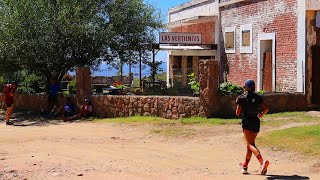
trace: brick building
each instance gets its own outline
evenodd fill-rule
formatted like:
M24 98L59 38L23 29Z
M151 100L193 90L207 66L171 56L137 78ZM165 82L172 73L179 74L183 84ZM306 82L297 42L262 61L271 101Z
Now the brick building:
M193 0L173 8L169 9L169 18L168 31L178 33L202 33L202 45L207 45L209 46L218 43L217 35L215 29L219 28L218 27L218 17L219 13L218 8L218 3L214 0ZM183 86L187 85L187 75L193 72L198 76L198 69L199 59L213 59L217 58L216 51L209 48L207 49L202 49L190 46L184 46L184 49L182 50L172 48L169 52L169 60L167 64L167 81L169 86L173 86L178 84Z
M309 101L320 103L320 62L320 31L319 27L320 21L320 16L317 11L320 11L320 0L211 0L210 2L208 1L189 1L190 6L186 9L180 8L180 18L183 19L185 11L192 9L199 4L209 4L213 17L211 22L211 30L209 25L198 23L204 35L218 44L218 50L215 57L220 60L221 71L220 76L221 81L226 81L241 85L247 79L254 79L257 84L257 90L262 90L270 92L302 92L306 94ZM171 28L172 21L169 19L169 30L174 31L188 31L192 32L199 31L197 28L179 24ZM175 57L170 56L170 60L169 67L173 67L172 61ZM175 9L174 8L169 11L170 18ZM198 16L201 16L202 11L198 11Z

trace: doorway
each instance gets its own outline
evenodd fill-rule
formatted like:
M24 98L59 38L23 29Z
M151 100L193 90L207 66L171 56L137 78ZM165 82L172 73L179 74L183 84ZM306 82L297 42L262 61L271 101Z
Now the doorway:
M258 81L257 79L258 83L257 89L258 91L262 90L266 92L275 92L275 73L276 75L275 68L275 33L267 33L265 34L259 34L259 38L258 61L257 73Z
M320 105L320 69L320 46L313 46L312 51L312 103L315 104Z

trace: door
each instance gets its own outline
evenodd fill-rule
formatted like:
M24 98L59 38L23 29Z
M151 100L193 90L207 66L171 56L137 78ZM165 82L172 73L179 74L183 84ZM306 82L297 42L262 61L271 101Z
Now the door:
M267 92L272 92L272 52L266 52L264 53L263 62L262 83L262 90L266 91Z
M315 104L319 105L320 103L320 46L314 46L312 49L312 103Z

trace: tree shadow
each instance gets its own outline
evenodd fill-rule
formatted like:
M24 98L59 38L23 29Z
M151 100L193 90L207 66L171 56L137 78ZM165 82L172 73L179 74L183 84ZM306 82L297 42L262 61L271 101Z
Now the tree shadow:
M54 125L58 125L63 121L56 119L51 119L45 118L42 114L31 112L15 112L12 116L13 118L9 121L13 122L13 126L25 127L32 126L45 126ZM3 118L4 120L4 115L0 115L2 120Z
M283 175L265 175L268 177L265 179L270 180L305 180L310 179L309 177L305 176L291 175L293 176Z

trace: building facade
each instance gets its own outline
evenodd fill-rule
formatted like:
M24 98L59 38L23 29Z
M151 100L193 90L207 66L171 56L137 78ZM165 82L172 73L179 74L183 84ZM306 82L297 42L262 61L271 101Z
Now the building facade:
M218 40L216 37L218 35L215 30L219 26L218 19L219 12L218 9L218 3L214 0L193 0L191 1L170 9L169 12L169 17L168 31L178 33L202 33L202 45L206 45L209 47L214 44L217 44ZM173 48L169 51L168 55L167 72L167 82L168 86L187 86L188 80L188 75L194 72L196 77L198 76L198 65L200 59L216 59L217 55L216 50L208 49L195 49L191 46L185 46L185 49L181 50L176 50Z
M320 63L318 63L320 55L319 51L320 37L320 17L319 13L320 9L320 0L214 0L210 1L190 1L187 9L186 4L173 8L169 12L169 18L176 9L179 11L180 19L183 19L187 11L191 11L193 7L197 7L197 3L204 5L210 5L212 13L211 29L204 24L198 23L202 31L198 30L197 32L201 32L213 42L218 44L218 50L212 57L220 60L220 65L221 69L220 76L221 81L225 81L241 85L247 79L252 79L256 81L257 85L257 90L261 90L269 92L300 92L305 93L310 101L314 101L316 94L320 94ZM171 27L172 19L169 19L169 31L193 31L197 28L188 28L182 24L176 23L176 26ZM170 54L169 72L171 66L173 68L172 59L177 58ZM202 11L198 11L197 16L201 16ZM208 33L213 36L207 36ZM198 57L195 53L194 57Z

